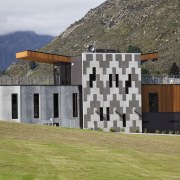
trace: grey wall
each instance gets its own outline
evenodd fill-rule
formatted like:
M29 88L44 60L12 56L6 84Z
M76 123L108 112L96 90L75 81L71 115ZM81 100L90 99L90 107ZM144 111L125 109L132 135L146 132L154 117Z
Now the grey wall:
M81 56L79 57L74 57L72 58L71 69L71 85L82 85L82 58Z
M18 110L20 110L20 87L18 86L0 86L0 120L11 121L16 122L20 122L20 111L18 111L18 119L12 119L12 112L11 107L12 109L11 99L11 95L14 94L18 94Z
M0 120L6 120L11 121L22 122L27 123L42 124L42 121L47 120L48 120L53 117L53 94L58 92L59 96L59 118L53 118L55 123L60 123L60 126L68 127L79 128L80 126L79 116L75 118L73 117L72 102L72 93L78 93L79 96L79 91L77 86L0 86L0 99L1 97L0 106ZM18 111L19 115L17 120L12 120L11 107L11 94L13 93L17 93L18 95L18 106L19 104ZM37 94L35 93L39 94L39 118L34 118L34 107L33 102L34 94Z
M176 130L180 131L180 112L159 112L155 113L143 113L143 129L147 129L149 131L161 130L162 131L172 130L172 131Z

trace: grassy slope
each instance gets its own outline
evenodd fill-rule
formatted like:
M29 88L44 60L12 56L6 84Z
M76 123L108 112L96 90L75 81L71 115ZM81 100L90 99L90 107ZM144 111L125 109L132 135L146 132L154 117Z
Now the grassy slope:
M0 179L6 180L27 179L76 179L138 179L180 179L180 137L170 136L131 135L99 132L73 129L67 129L55 127L40 126L21 124L0 122Z

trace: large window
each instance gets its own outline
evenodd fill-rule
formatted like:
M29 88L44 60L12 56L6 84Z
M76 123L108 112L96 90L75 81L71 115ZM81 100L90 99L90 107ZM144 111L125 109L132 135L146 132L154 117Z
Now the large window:
M149 93L149 112L158 112L158 93Z
M12 94L11 100L12 104L12 119L18 119L18 95L16 94Z
M53 95L53 104L54 114L54 118L58 118L59 116L59 98L57 97L59 97L57 93L56 93L54 94Z
M103 121L104 117L103 116L103 107L100 107L100 121Z
M89 80L90 78L89 82L90 84L90 88L94 87L93 86L93 81L97 80L96 79L96 68L94 67L93 66L92 71L93 73L89 75Z
M39 118L39 94L34 94L34 118Z
M123 127L126 127L126 114L123 114Z
M73 117L78 117L78 94L77 93L73 93Z
M107 114L107 121L110 121L110 116L109 107L106 108Z
M109 86L111 89L112 85L112 74L109 74Z

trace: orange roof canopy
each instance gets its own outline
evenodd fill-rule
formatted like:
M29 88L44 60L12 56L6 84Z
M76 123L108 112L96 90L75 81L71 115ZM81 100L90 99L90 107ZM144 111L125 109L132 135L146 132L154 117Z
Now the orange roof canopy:
M16 53L16 59L28 60L33 61L39 62L52 64L60 62L70 63L71 61L71 57L69 56L58 55L45 53L36 51L34 51L26 50L28 51L24 51Z

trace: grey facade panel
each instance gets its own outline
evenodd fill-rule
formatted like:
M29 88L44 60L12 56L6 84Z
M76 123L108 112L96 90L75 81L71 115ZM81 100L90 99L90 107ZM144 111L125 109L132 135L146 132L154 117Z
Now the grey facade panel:
M78 86L0 86L0 94L1 100L0 107L0 119L2 120L20 122L37 124L41 124L50 120L50 118L53 118L53 123L57 123L61 126L66 127L76 128L80 128L80 115L79 106L78 109L78 117L73 117L73 113L72 96L73 92L78 94L78 107L79 105L79 91ZM17 94L18 96L18 119L12 119L11 106L11 95L13 94ZM57 118L52 117L54 116L53 94L58 94L59 108L59 117ZM39 118L34 118L34 94L39 94Z
M172 131L180 131L180 112L159 112L155 113L143 113L143 125L142 123L143 129L147 129L150 132L155 132L156 130L165 131L171 130Z
M71 85L82 85L82 59L81 61L82 57L81 56L79 57L74 57L72 58L71 69Z
M16 122L21 122L21 118L19 117L21 117L20 110L21 106L20 101L20 86L0 86L0 120ZM11 99L12 94L17 94L18 96L18 118L16 119L12 119L12 111L11 106L12 108Z
M108 130L115 127L116 131L120 130L123 126L122 118L123 114L126 114L126 127L124 127L126 132L130 132L134 127L134 125L141 131L142 127L141 96L141 70L138 64L140 60L138 60L136 54L123 54L115 53L111 54L95 53L84 53L82 57L83 57L83 73L82 77L83 83L82 82L83 96L83 114L84 128L105 128L103 129ZM103 110L103 116L106 117L107 115L106 109L109 108L110 116L110 121L100 120L100 108L104 109ZM97 70L94 78L93 72L93 67ZM119 78L118 87L116 76L117 74ZM131 75L131 79L129 80L129 75ZM138 114L134 111L138 110ZM126 94L127 89L128 89L128 93ZM89 86L90 83L92 87ZM134 121L137 123L135 125ZM112 79L109 78L112 77Z

